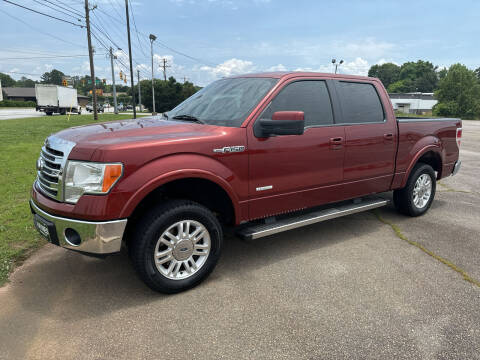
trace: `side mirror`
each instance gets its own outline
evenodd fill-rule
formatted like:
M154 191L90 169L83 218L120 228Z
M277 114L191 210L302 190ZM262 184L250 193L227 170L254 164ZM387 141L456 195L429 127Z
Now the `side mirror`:
M273 135L302 135L304 132L304 111L278 111L273 114L272 119L260 119L255 123L254 130L255 137L264 138Z

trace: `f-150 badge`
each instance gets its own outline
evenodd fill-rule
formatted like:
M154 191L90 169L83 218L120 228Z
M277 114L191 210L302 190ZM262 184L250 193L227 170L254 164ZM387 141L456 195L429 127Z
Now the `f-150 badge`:
M214 149L213 150L214 153L230 153L241 152L245 151L245 146L226 146L226 147Z

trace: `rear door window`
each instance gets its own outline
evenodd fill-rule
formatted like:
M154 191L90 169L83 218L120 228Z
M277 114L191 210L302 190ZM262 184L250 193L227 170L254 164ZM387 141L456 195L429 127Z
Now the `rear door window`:
M340 81L336 83L339 97L339 101L343 112L343 119L339 119L338 123L354 124L367 123L373 123L384 122L385 117L381 102L377 92L373 84L365 83Z
M261 116L263 118L272 118L273 113L279 111L304 111L305 127L324 125L329 125L333 124L333 115L330 97L325 81L319 80L306 80L304 81L298 81L288 84L273 100Z

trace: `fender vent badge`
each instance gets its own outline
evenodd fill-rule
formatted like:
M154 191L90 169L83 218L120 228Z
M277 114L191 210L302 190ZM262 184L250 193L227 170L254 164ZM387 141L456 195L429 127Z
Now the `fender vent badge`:
M245 146L226 146L222 148L213 149L213 152L216 153L230 153L241 152L245 151Z

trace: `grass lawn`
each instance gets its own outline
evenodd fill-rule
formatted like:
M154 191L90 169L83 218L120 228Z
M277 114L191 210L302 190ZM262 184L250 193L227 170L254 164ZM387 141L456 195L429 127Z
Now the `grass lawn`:
M43 245L45 241L39 236L34 228L29 207L30 190L36 175L36 162L42 145L46 137L62 129L94 122L93 115L72 115L68 121L68 115L63 116L41 117L6 120L0 121L0 162L1 166L0 177L0 286L4 284L15 263L19 263L28 256L30 252ZM106 121L132 118L130 115L99 114L99 121Z

